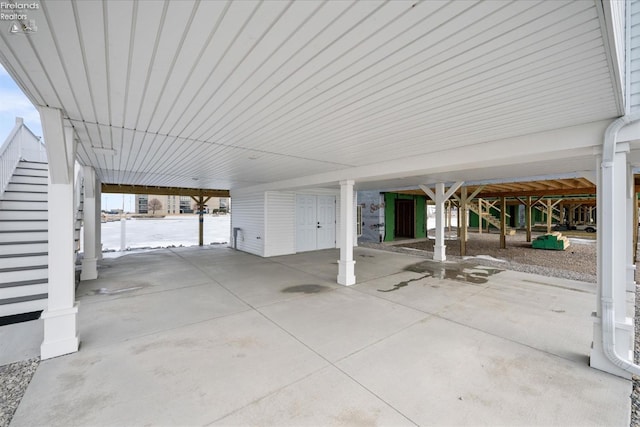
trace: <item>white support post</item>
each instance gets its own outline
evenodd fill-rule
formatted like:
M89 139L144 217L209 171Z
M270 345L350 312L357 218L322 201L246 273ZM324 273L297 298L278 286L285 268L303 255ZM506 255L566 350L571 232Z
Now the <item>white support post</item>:
M122 252L126 251L126 220L123 213L121 217L120 228L120 251Z
M355 234L354 225L354 180L346 180L340 182L341 189L340 190L340 228L339 237L340 259L338 262L339 269L337 279L338 284L348 286L356 283L355 270L355 262L353 258L354 234Z
M602 172L598 166L597 203L598 231L597 248L598 262L597 310L594 320L594 337L590 357L590 366L626 378L630 378L630 373L623 370L610 362L604 353L603 347L602 328L602 288L604 283L613 283L613 298L615 314L615 341L616 353L630 362L633 362L633 335L634 331L632 319L626 317L626 305L628 250L626 244L618 244L614 242L627 242L628 224L627 208L628 182L629 177L627 160L628 144L618 144L613 167L608 167L608 174L613 168L614 172L606 181ZM602 203L603 195L608 192L613 195L613 206L606 206ZM610 185L606 189L604 186L608 181Z
M444 244L445 230L445 204L446 200L445 198L444 183L437 183L435 187L436 221L436 235L434 247L434 254L433 259L437 261L446 261L446 245Z
M94 167L84 166L84 197L83 242L84 246L83 250L82 269L80 279L83 281L96 279L98 276L97 269L96 242L97 228L101 226L95 211L97 206L96 199L96 180Z
M101 182L96 175L95 192L95 214L96 218L95 239L95 252L97 261L102 260L102 253L101 230Z
M76 327L77 306L75 302L75 275L74 230L75 226L73 169L75 157L75 142L72 128L64 128L61 110L41 106L39 109L49 162L48 217L49 230L48 237L48 305L42 316L44 323L44 340L41 346L41 358L46 359L78 351L79 342Z
M635 185L633 173L631 165L627 165L627 192L626 196L627 200L626 224L627 228L626 233L626 246L627 250L626 259L626 267L627 275L626 279L627 287L627 291L635 295L635 289L636 285L635 278L636 265L634 263L634 252L636 248L634 246L634 227L638 227L637 219L635 213L634 205L636 202ZM588 216L591 216L590 211Z
M463 182L457 182L445 192L445 187L444 183L437 183L435 186L435 192L425 185L418 185L435 203L436 209L436 237L434 247L434 254L433 259L437 261L446 261L446 247L444 243L445 227L445 203L463 184Z

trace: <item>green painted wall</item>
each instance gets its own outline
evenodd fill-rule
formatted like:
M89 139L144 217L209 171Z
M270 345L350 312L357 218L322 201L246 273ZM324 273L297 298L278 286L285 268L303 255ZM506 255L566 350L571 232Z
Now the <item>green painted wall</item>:
M414 200L414 205L415 209L414 218L415 219L414 230L415 238L422 238L426 237L426 196L414 195L409 195L393 193L384 193L385 211L385 232L384 241L393 241L395 238L395 199L405 199Z

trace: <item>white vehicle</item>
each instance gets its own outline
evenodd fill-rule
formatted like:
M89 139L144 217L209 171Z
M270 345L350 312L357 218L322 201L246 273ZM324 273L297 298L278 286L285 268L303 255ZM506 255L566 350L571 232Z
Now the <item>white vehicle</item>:
M597 224L591 223L587 223L589 224L576 224L575 227L576 230L580 230L592 233L597 231Z

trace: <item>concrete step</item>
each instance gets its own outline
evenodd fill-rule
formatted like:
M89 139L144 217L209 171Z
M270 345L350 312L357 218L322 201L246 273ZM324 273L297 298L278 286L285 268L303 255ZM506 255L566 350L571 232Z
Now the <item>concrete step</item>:
M48 232L45 228L44 230L24 231L12 231L0 232L0 245L4 243L11 242L26 241L24 242L44 241L48 241Z
M48 189L48 184L24 184L14 183L10 182L7 186L6 191L32 192L39 193L47 193Z
M34 295L33 299L25 301L10 303L0 305L0 317L8 316L46 310L48 301L46 295L44 296L38 296L37 299Z
M48 210L48 201L37 201L15 200L9 200L8 201L6 197L4 200L0 200L0 210Z
M2 300L27 296L40 295L45 294L45 298L48 291L48 282L35 284L19 286L4 287L0 288L0 304L2 304Z
M48 220L48 212L45 210L0 210L0 220Z
M48 169L35 168L28 165L24 165L24 166L19 164L15 170L14 174L21 175L27 175L43 177L48 178Z
M48 165L46 162L42 162L28 161L23 160L18 163L18 167L24 167L31 168L35 169L48 170Z
M30 241L25 241L0 242L0 255L23 254L46 253L48 252L48 240L38 241Z
M18 232L23 231L44 230L48 230L48 219L30 220L20 219L18 220L0 220L0 233L5 231Z
M28 267L43 265L48 265L48 256L47 252L39 252L37 253L9 254L5 255L0 255L0 270L5 269Z
M32 192L10 191L5 191L2 196L2 200L13 200L36 201L48 201L48 192L37 192L39 193Z
M5 283L22 281L43 279L48 280L48 266L45 264L31 267L5 268L0 269L0 283Z
M19 175L14 173L10 180L11 183L34 184L42 184L47 185L48 181L46 177L35 176L27 175Z

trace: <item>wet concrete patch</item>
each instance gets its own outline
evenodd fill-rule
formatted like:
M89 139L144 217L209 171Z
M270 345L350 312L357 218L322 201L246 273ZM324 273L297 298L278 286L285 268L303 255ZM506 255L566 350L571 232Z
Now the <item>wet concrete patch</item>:
M330 287L322 285L312 284L304 284L302 285L296 285L285 288L280 292L287 293L298 293L313 294L318 293L325 292L331 289Z
M409 271L417 273L427 273L420 277L397 283L391 289L378 289L379 292L388 292L395 291L407 286L412 282L419 281L426 278L446 279L475 284L482 284L487 282L489 277L505 270L485 266L477 265L466 262L446 262L425 261L411 265L405 268L405 271Z
M142 286L135 286L133 287L117 289L112 289L102 288L96 289L91 292L94 295L115 295L130 292L141 289L144 287Z

